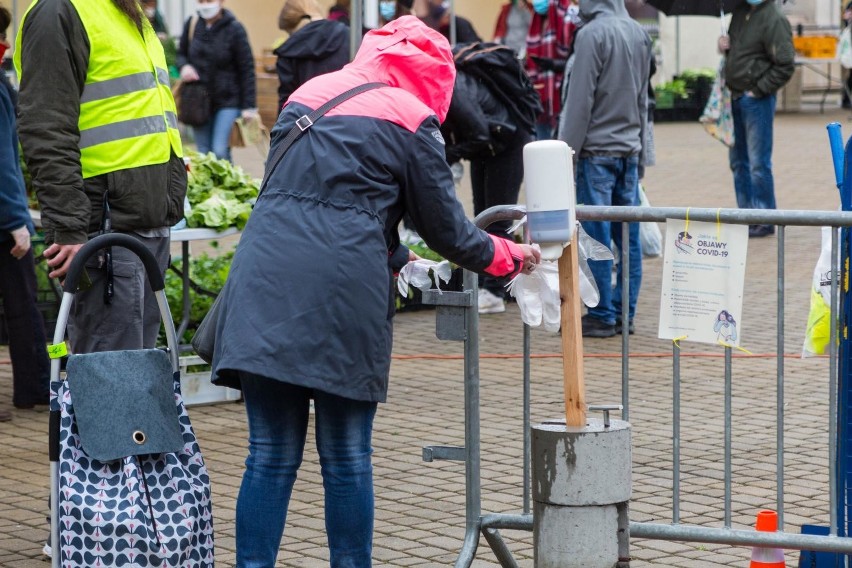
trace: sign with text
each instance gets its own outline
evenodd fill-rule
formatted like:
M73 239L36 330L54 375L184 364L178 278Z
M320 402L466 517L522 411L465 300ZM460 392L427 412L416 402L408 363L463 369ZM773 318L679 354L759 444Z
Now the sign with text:
M741 338L741 318L748 239L748 227L744 225L732 225L669 219L666 226L659 331L659 338L664 339L693 341L739 347Z

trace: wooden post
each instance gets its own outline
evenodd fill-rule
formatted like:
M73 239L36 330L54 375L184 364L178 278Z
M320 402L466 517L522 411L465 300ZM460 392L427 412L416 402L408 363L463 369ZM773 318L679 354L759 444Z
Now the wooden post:
M586 407L584 387L584 368L581 317L581 301L579 285L578 234L575 230L571 243L564 250L558 262L561 305L561 330L563 361L564 389L566 416L566 425L570 427L586 427Z

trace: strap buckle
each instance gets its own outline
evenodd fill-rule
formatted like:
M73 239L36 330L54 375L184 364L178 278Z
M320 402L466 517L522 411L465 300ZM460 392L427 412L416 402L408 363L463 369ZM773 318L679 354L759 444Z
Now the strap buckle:
M295 125L299 127L299 129L303 132L313 125L314 123L308 115L304 115L295 121Z

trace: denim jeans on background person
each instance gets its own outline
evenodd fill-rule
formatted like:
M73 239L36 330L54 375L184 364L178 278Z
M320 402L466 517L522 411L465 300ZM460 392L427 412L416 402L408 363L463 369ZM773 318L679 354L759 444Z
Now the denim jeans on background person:
M14 241L8 240L0 243L0 287L8 336L13 381L12 390L12 398L14 406L24 408L48 403L50 365L46 349L47 341L42 317L37 306L37 284L34 266L34 258L32 248L19 260L10 255Z
M730 166L733 173L737 203L739 208L758 209L776 209L776 203L772 169L773 125L777 96L773 94L761 98L757 98L744 95L732 101L732 109L734 128L734 145L729 151Z
M249 455L238 498L236 512L237 568L274 568L282 537L291 493L303 455L309 419L309 402L313 397L315 410L316 446L319 453L325 500L325 522L332 568L369 568L371 563L374 505L371 453L371 434L377 403L353 400L247 373L240 373L249 427Z
M620 206L639 205L638 182L638 157L589 156L577 160L577 205ZM589 315L611 325L621 318L622 263L618 264L617 279L614 292L612 285L612 261L589 261L589 266L600 293L599 305L588 309ZM642 257L638 223L629 223L629 319L633 320L641 284L642 270ZM617 249L622 250L622 224L597 221L583 221L582 226L589 235L609 248L613 240Z
M205 154L211 151L220 159L231 161L231 151L229 143L231 131L236 120L241 115L241 109L233 107L224 107L216 110L208 123L198 127L193 127L193 133L197 147L199 153Z

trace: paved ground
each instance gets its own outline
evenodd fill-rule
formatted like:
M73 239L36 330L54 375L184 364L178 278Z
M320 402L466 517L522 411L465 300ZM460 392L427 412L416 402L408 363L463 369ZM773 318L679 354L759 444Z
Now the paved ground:
M464 480L462 463L420 461L423 444L463 444L462 345L434 339L434 311L398 314L389 403L381 406L376 420L374 461L376 491L375 566L453 566L464 534ZM818 229L787 230L786 334L785 465L784 501L786 529L795 533L803 523L828 523L827 490L827 360L799 358L808 304L808 288L819 245ZM671 343L656 339L661 259L647 260L635 334L630 345L630 418L633 428L634 495L631 520L667 523L672 520ZM483 512L520 512L522 508L521 419L522 327L515 305L504 314L481 318L482 435ZM681 522L720 527L723 519L723 370L720 348L684 343L682 363ZM8 568L42 567L40 551L45 535L45 498L49 486L46 445L47 411L14 411L14 421L0 425L0 566ZM733 362L733 527L749 527L758 509L775 506L775 362L773 358L737 359ZM724 149L696 124L657 124L657 166L649 169L645 182L651 203L662 206L731 207L735 201ZM838 119L850 130L846 114L835 111L820 115L813 111L777 117L775 167L779 209L834 209L838 206L824 125ZM246 450L246 426L242 404L225 403L192 408L190 414L213 479L218 567L234 566L234 508ZM278 566L315 567L327 565L320 484L315 450L309 448L294 494ZM775 353L776 237L749 243L745 311L742 324L744 346L757 355ZM633 539L633 567L670 566L678 567L747 566L748 549ZM532 420L536 422L562 414L561 367L558 336L532 331ZM594 404L621 402L620 339L585 341L587 402ZM533 566L530 533L504 532L521 566ZM10 368L6 351L0 351L0 404L10 404ZM236 160L256 172L260 164L252 149L238 151ZM498 566L483 540L474 567ZM797 554L787 554L788 565L794 566Z

